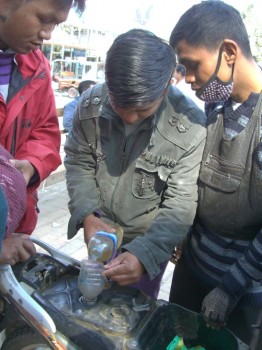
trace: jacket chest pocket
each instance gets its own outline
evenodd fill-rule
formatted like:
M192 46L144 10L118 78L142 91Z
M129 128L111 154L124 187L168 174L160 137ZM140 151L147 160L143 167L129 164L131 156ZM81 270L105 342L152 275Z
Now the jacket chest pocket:
M159 197L166 186L167 180L172 170L172 167L163 164L147 162L146 160L139 158L136 163L134 171L132 186L132 191L134 196L138 198L143 198L145 199L152 198L155 196Z
M219 190L223 192L230 193L237 191L243 178L244 172L244 165L231 162L223 159L217 156L209 155L206 160L202 165L199 178L205 184L214 189Z

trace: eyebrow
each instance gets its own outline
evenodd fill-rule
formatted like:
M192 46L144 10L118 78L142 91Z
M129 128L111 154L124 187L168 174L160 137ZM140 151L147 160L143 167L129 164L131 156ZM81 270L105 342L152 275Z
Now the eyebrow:
M181 64L191 63L195 63L197 62L189 58L182 58L180 59L179 60L180 65Z

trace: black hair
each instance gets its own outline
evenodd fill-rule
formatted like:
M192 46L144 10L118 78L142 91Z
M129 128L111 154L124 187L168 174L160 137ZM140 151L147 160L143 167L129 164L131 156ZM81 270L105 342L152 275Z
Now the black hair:
M54 0L54 1L58 2L62 5L67 5L71 3L72 5L72 7L76 12L77 13L81 15L84 11L86 7L86 0ZM24 0L24 2L27 2L32 0Z
M172 47L176 48L177 44L182 40L184 40L190 45L197 47L204 47L210 51L215 51L222 43L226 39L230 39L236 42L241 49L242 53L248 58L252 57L248 35L243 21L239 12L233 7L221 1L213 0L208 1L204 1L198 4L194 5L181 16L174 28L171 34L169 42Z
M78 91L80 96L84 91L85 91L91 87L91 85L95 85L96 83L95 81L91 80L83 80L85 81L81 81L78 86Z
M66 5L71 3L73 8L74 8L77 13L81 15L84 11L86 7L86 0L53 0L59 2L63 5ZM24 3L31 1L32 0L24 0Z
M133 29L118 36L114 41L107 53L105 65L105 79L110 95L111 100L119 107L142 106L144 103L156 101L161 97L168 86L172 77L176 61L174 51L168 42L158 37L150 31L139 29Z
M186 68L185 66L181 64L177 64L175 68L176 72L179 73L184 77L186 76Z

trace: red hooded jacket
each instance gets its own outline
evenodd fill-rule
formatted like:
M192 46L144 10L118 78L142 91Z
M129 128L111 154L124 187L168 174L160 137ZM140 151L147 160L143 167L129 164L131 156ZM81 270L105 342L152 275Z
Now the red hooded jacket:
M12 154L15 159L23 160L27 160L36 168L36 174L27 187L27 211L16 231L31 234L36 225L37 219L37 188L44 179L61 164L61 159L59 154L60 142L60 133L54 97L52 88L49 62L39 49L26 54L16 54L15 58L16 64L14 62L9 88L8 99L5 103L0 94L0 143Z

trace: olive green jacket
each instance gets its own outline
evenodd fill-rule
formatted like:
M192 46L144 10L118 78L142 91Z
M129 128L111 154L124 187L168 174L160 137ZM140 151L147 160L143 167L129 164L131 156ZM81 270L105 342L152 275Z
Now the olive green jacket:
M123 248L135 255L144 266L152 279L159 273L159 265L169 260L172 250L185 236L194 220L197 203L197 182L206 134L206 115L175 88L171 87L156 113L142 122L127 138L125 134L124 122L113 111L106 95L101 98L101 86L97 85L92 90L88 90L81 96L73 122L73 128L68 137L65 147L66 156L65 161L67 186L70 198L69 207L71 216L68 227L68 238L73 237L81 226L84 219L89 214L100 210L103 217L113 223L116 222L123 227L125 244Z

